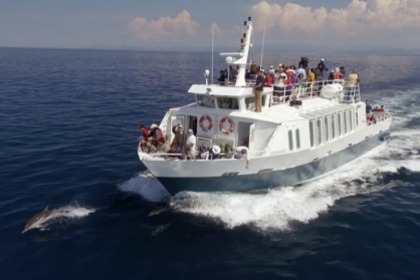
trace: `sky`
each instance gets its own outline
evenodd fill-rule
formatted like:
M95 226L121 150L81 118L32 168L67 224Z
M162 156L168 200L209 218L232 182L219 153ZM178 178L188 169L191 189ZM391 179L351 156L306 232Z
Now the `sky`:
M272 0L268 1L234 0L214 0L210 1L188 0L15 0L0 0L0 47L28 47L136 49L165 50L194 50L211 48L214 33L214 46L237 46L244 29L243 22L249 16L253 18L254 34L253 40L262 43L262 37L267 48L274 47L312 49L326 48L384 50L388 49L420 51L420 0Z

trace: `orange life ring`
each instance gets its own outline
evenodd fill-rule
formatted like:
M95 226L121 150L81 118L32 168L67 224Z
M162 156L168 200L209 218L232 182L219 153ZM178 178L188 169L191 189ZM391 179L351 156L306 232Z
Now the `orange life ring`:
M213 123L211 117L207 115L204 115L200 117L199 121L199 125L201 129L205 132L206 132L210 131L213 127Z
M235 127L233 120L229 118L226 117L222 119L221 120L219 123L219 127L220 131L224 133L225 134L229 134L233 132Z

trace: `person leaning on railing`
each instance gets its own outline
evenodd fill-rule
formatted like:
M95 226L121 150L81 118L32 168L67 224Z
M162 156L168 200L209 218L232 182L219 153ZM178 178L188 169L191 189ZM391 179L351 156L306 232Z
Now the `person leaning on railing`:
M350 100L354 98L356 92L356 88L359 78L359 76L354 69L352 72L346 79L345 84L347 99Z

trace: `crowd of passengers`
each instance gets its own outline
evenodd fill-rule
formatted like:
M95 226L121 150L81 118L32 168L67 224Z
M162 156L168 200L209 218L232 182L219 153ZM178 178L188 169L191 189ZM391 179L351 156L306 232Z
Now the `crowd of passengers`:
M247 81L254 81L259 73L262 73L264 80L264 86L269 87L273 86L275 95L280 95L281 92L286 91L290 94L290 91L297 86L309 87L314 86L321 85L320 81L328 80L331 84L336 80L345 80L347 89L355 88L359 80L359 74L354 70L346 77L346 70L344 66L338 67L330 71L325 62L323 57L315 67L309 67L309 61L307 57L302 57L297 67L294 65L284 65L280 63L277 67L272 66L271 65L267 71L263 68L254 63L253 62L248 70L247 68L246 77L245 77ZM228 84L236 81L237 70L231 66L229 69L221 70L218 80L222 84ZM320 88L318 86L318 94Z
M149 129L143 124L139 126L141 134L139 138L139 147L143 153L163 153L168 160L185 159L200 159L217 158L218 156L222 156L240 158L244 158L244 151L235 151L233 147L229 144L223 144L217 147L218 150L202 145L196 149L197 144L197 140L192 129L188 129L186 133L182 125L175 125L172 130L175 135L174 139L171 144L166 139L163 132L156 124L152 124Z
M366 106L366 116L368 125L375 124L378 120L382 120L386 117L384 105L380 105L380 106L377 104L373 106L371 104L369 100L366 100L365 104Z
M166 139L164 134L160 128L156 124L152 124L149 130L143 123L139 128L141 133L139 145L140 149L145 153L163 153L168 154L167 159L175 159L179 158L186 159L194 159L196 155L196 138L194 134L192 129L190 129L186 132L184 131L184 127L181 125L174 126L173 131L175 135L174 139L171 144Z

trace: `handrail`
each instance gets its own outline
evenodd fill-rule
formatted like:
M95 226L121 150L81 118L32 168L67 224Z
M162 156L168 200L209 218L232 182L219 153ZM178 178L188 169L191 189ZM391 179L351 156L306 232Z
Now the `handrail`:
M291 85L285 85L282 87L277 85L273 85L273 92L272 101L274 105L286 103L290 100L295 99L311 98L319 96L321 92L322 87L329 84L339 84L343 86L343 90L341 95L339 97L339 102L344 103L351 103L360 101L360 87L358 83L352 87L346 85L345 80L342 79L338 80L319 80L311 82L302 82Z

